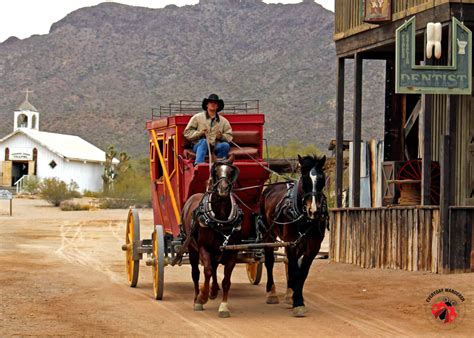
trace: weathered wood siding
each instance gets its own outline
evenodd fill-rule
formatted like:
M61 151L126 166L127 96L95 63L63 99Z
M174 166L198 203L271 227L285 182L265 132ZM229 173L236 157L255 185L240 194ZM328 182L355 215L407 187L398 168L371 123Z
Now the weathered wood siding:
M335 0L335 40L339 40L358 33L379 26L373 24L363 23L363 0ZM457 3L470 4L474 3L474 0L392 0L392 21L396 21L434 7L443 5L447 3Z
M330 234L330 257L332 261L356 264L365 268L381 268L402 269L412 271L428 271L438 273L441 267L441 232L439 207L404 207L402 208L379 208L365 209L361 208L341 209L331 209Z
M474 218L474 207L450 207L450 230L449 235L450 239L449 262L450 272L455 273L460 273L474 271L474 234L473 230Z

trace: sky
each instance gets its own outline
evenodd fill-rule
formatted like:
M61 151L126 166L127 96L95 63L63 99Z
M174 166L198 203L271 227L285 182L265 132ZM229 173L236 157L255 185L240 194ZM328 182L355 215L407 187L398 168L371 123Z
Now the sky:
M106 1L102 0L0 0L0 42L2 42L12 35L22 39L26 38L34 34L47 34L52 24L62 19L69 13L82 7L93 6ZM154 8L162 8L169 4L174 4L178 6L197 4L200 0L116 0L112 1L130 5ZM334 11L334 0L314 0L330 10ZM298 3L302 0L263 0L267 3Z

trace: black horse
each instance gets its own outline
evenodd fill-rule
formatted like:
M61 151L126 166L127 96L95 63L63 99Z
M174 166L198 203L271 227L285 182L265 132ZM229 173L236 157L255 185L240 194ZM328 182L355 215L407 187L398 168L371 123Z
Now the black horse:
M231 275L237 260L237 251L221 251L220 246L227 244L235 244L240 241L241 225L243 214L233 197L232 191L233 185L237 178L240 169L232 165L233 158L227 161L214 162L212 168L207 192L193 195L186 202L182 211L182 220L186 238L191 240L188 249L195 291L194 304L194 311L202 311L209 298L212 299L216 298L219 290L216 273L219 263L224 264L224 278L222 282L223 292L223 298L219 308L219 317L230 317L230 312L227 305L228 294L231 284ZM203 264L205 280L203 286L199 289L199 262ZM214 279L210 288L210 279Z
M302 158L298 155L301 175L298 182L286 185L275 185L269 187L263 192L260 205L263 224L264 240L269 241L275 241L277 236L286 242L293 242L293 245L286 248L286 254L288 262L287 301L292 300L294 316L304 316L306 311L302 292L311 264L318 253L323 240L328 222L328 213L326 199L322 191L325 186L325 176L323 168L327 157L306 156ZM274 253L272 248L266 248L265 253L265 264L268 278L266 287L268 304L275 304L279 302L276 292L273 277Z

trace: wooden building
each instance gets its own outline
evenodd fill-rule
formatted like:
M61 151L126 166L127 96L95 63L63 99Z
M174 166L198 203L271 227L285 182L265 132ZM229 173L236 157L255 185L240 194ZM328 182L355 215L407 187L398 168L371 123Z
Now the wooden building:
M474 0L335 0L335 37L337 59L336 194L336 208L331 210L331 257L333 261L351 263L366 267L392 268L448 273L474 271L474 96L470 95L420 93L414 90L406 94L397 93L396 31L414 17L414 52L416 65L451 66L464 51L459 40L453 39L458 19L462 28L474 29ZM358 208L360 201L360 147L353 147L351 198L354 202L354 208L341 208L342 190L344 123L344 85L348 71L354 74L353 133L353 144L360 144L362 123L362 80L364 60L386 60L385 112L381 112L385 121L384 154L384 167L391 169L391 177L386 179L385 185L412 194L402 205L393 204L378 208ZM427 24L441 23L441 47L442 55L440 59L426 58ZM412 166L418 164L419 176L404 176L399 173L404 165ZM468 46L468 66L472 75L472 41ZM346 59L353 59L353 69L347 69Z

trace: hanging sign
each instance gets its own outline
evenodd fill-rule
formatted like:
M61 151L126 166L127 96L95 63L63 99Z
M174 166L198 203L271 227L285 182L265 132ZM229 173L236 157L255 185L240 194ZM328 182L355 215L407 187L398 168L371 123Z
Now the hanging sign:
M433 66L431 65L423 66L415 64L415 17L413 17L396 30L396 93L419 94L442 94L471 95L472 83L472 32L458 20L453 17L452 22L452 65L446 66Z
M10 148L9 160L22 160L24 161L29 160L33 160L33 150L30 148Z
M363 21L370 23L381 23L391 21L391 0L364 0L363 3L364 18Z

